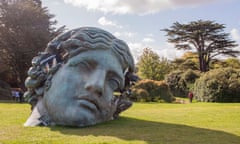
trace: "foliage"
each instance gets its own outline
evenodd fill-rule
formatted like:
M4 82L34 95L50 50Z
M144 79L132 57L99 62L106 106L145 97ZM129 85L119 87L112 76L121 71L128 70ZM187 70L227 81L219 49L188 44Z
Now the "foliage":
M195 70L199 70L198 58L197 53L190 52L186 52L181 58L177 58L172 61L173 66L174 64L175 69L184 70L190 69Z
M0 48L1 62L2 60L6 66L7 64L8 71L14 79L14 83L17 83L17 86L23 87L23 83L26 77L27 71L31 64L31 60L38 52L43 50L46 46L48 42L55 34L55 32L59 33L62 30L57 30L53 26L57 22L52 20L54 16L48 12L47 8L42 8L40 1L22 0L16 0L12 1L0 1Z
M163 81L157 81L146 79L138 82L133 86L132 90L132 94L131 99L135 101L155 102L171 102L175 99L174 98L170 92L168 85Z
M239 58L229 58L223 61L226 63L225 67L229 67L237 69L240 69L240 62Z
M183 71L178 70L174 71L173 71L166 76L165 80L166 82L169 86L171 93L175 96L183 97L187 97L188 92L193 90L193 84L194 84L196 79L200 77L200 73L198 71L194 71L190 69L187 70Z
M171 70L170 62L165 58L160 58L157 53L153 52L150 48L146 48L143 50L143 54L141 55L137 64L138 70L138 74L141 78L146 79L159 80L163 80L165 75Z
M240 84L240 69L226 68L224 69L218 69L212 70L206 73L199 78L196 82L194 86L194 91L195 97L198 101L211 102L240 102L240 88L239 90Z
M231 67L232 68L240 69L240 62L238 58L227 58L229 59L222 60L216 59L212 61L210 65L212 69L223 68Z
M170 90L174 96L185 97L186 97L188 91L187 88L186 81L185 83L184 78L183 80L181 76L183 73L183 71L177 70L178 71L173 71L167 75L165 80L166 82L169 86Z
M175 22L169 29L164 29L163 31L167 32L168 40L171 43L175 44L175 47L178 49L190 50L194 49L196 50L198 54L200 70L201 72L205 72L209 70L209 65L212 59L217 56L220 55L226 55L236 57L240 52L240 51L232 49L237 46L236 42L232 40L229 39L229 35L228 33L224 33L223 30L226 27L222 24L218 24L213 21L207 21L199 20L197 21L193 21L188 24L180 24L179 22Z
M193 143L200 144L238 144L240 140L240 132L239 127L240 119L239 114L240 104L227 104L205 103L177 104L155 103L134 103L132 107L123 113L121 115L119 119L89 127L81 128L57 126L49 127L23 127L23 125L30 113L30 106L26 104L4 103L0 101L0 122L0 143L7 144L31 144L35 143L48 144L61 144L63 143L74 144L78 143L83 144L161 144L189 144Z
M184 79L187 83L191 82L189 83L194 83L196 79L200 77L200 73L198 71L194 71L190 69L187 70L183 73L181 77L183 78L181 79Z
M11 96L11 88L8 84L3 81L0 80L0 99L2 100L6 99L4 100L9 99L13 98Z

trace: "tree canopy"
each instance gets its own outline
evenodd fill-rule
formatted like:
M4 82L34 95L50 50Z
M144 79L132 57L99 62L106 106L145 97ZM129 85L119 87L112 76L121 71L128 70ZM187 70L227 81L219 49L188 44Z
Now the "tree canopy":
M167 29L163 29L167 34L168 38L168 42L175 44L175 47L178 49L190 50L195 49L198 54L199 63L200 71L205 72L209 70L209 64L211 60L215 57L219 55L226 55L230 56L235 57L240 53L240 51L233 49L233 48L237 46L236 42L232 40L230 40L229 35L229 33L225 33L224 30L225 26L222 24L217 23L213 21L209 21L200 20L196 21L193 21L187 24L180 24L179 22L175 22L171 27Z
M185 52L183 56L179 58L175 58L172 62L173 65L175 70L177 69L182 70L186 70L190 69L194 70L198 70L199 65L198 64L198 55L196 53L190 52Z
M138 73L141 78L155 80L163 80L165 76L170 70L171 69L170 62L165 58L160 58L157 53L156 53L149 48L145 48L143 51L143 54L141 55L137 64L138 69Z
M56 24L56 20L51 20L55 17L48 12L47 8L41 6L41 1L37 0L14 0L12 1L0 1L0 49L1 63L5 64L11 73L12 77L14 77L14 83L18 84L15 86L23 87L23 84L26 77L27 71L31 64L31 60L38 52L43 50L46 46L49 41L56 33L56 28L52 27Z

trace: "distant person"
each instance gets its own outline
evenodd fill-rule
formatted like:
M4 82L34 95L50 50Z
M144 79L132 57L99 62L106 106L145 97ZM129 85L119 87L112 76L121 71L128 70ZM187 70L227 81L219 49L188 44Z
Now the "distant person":
M189 102L192 103L193 97L193 93L191 92L188 93Z
M15 90L13 90L11 91L12 95L12 99L14 102L16 98L16 94Z
M23 102L23 94L24 94L22 90L20 90L19 93L19 101L20 103Z
M20 92L19 91L15 91L15 101L18 102L20 101Z

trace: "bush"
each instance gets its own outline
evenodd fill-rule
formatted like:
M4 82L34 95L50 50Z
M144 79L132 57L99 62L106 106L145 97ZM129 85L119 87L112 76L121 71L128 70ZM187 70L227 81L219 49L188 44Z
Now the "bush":
M11 87L5 82L0 80L0 99L3 100L7 100L12 98L11 95Z
M130 99L134 101L155 102L171 102L174 100L175 100L171 93L167 84L163 81L157 81L146 79L144 80L142 80L135 84L132 89L132 95Z
M166 79L165 79L167 83L169 86L170 90L174 96L180 96L184 97L185 96L187 92L186 91L187 87L186 89L186 84L184 80L181 77L181 75L184 73L181 71L174 71L170 73L166 76Z
M226 68L224 69L215 69L208 72L203 75L198 79L194 85L194 93L195 97L198 101L209 102L240 102L240 88L239 90L240 84L240 70L235 69L231 68Z
M166 81L169 86L171 93L175 96L183 97L187 97L188 92L191 91L192 91L195 80L200 77L200 72L194 71L190 69L186 70L188 71L179 71L181 70L174 71L168 74L165 79L166 79Z
M197 78L199 78L200 74L199 72L191 70L192 69L189 69L182 74L182 79L183 79L188 83L194 83Z

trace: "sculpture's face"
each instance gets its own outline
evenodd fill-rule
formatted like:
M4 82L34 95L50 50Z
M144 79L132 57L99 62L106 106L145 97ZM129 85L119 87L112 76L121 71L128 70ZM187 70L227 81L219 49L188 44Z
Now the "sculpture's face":
M113 94L114 90L118 89L123 87L124 83L124 79L123 70L119 62L114 54L109 49L105 50L101 49L96 49L92 51L91 50L83 52L72 58L68 60L68 62L61 67L53 77L51 81L51 87L46 91L44 95L43 102L48 112L51 119L58 124L66 125L81 126L91 125L111 119L114 112L115 112L115 108L112 102Z

